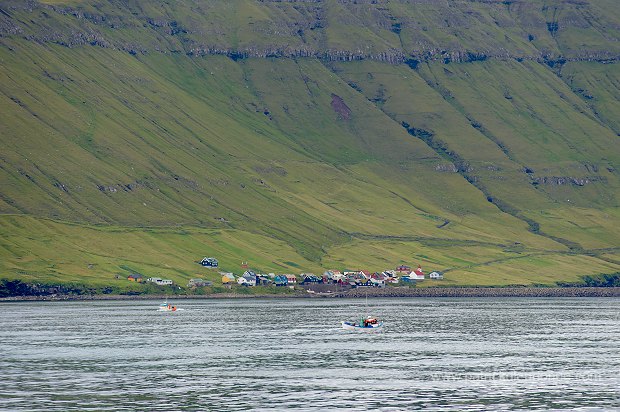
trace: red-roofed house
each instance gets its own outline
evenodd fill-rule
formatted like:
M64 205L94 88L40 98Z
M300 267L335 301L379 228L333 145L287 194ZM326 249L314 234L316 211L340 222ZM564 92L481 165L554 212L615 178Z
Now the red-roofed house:
M410 273L411 271L411 267L405 265L401 265L396 268L396 272L405 273Z
M409 276L411 279L415 279L417 281L426 279L425 278L425 276L421 268L421 266L417 266L419 267L414 271L409 274Z

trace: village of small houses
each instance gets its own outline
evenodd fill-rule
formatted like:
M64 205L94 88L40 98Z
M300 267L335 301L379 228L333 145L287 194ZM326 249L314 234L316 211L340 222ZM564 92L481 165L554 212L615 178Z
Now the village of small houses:
M427 276L419 265L415 269L406 265L400 265L393 269L388 269L381 272L371 272L367 270L326 270L320 276L313 273L302 273L298 274L286 273L279 274L273 273L261 274L249 268L247 262L242 262L241 266L242 274L222 271L217 272L220 278L220 282L198 278L191 278L185 287L193 289L218 286L230 289L241 287L271 286L302 290L312 293L339 291L355 288L383 288L387 286L413 286L425 280ZM132 273L126 279L130 281L140 283L149 283L161 286L175 287L180 290L182 285L178 285L170 279L166 279L158 277L147 277L138 273ZM219 261L213 257L206 257L197 262L204 268L215 271L219 270ZM437 280L443 280L443 272L431 271L428 275L428 279Z

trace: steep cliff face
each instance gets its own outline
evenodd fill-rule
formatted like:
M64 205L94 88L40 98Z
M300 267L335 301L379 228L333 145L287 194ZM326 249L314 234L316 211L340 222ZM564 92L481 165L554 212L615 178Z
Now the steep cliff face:
M188 0L167 4L153 4L146 2L119 3L114 1L26 2L4 0L2 7L5 12L0 18L0 31L6 35L20 35L32 40L55 43L67 46L94 45L124 50L134 53L161 52L184 53L192 55L221 54L236 58L253 57L313 57L343 61L370 59L396 64L409 60L416 61L438 60L446 62L463 62L497 58L531 59L548 62L585 60L612 61L620 56L618 12L613 0L587 1L553 0L474 1L470 0L433 1L419 0L384 1L290 1L226 0L206 1Z
M275 238L293 249L306 268L316 270L325 265L370 265L377 270L395 260L423 260L459 272L470 282L493 283L494 264L520 262L498 268L518 276L543 268L564 268L570 261L586 273L618 270L620 210L619 87L620 15L612 0L290 1L181 1L170 3L99 1L4 1L0 1L0 80L1 95L0 212L115 228L182 227L186 230L237 231L263 236L252 256L267 256ZM19 240L4 241L5 270L42 272L45 263L26 265L15 244L27 244L31 223L21 225L12 220L4 228L21 234ZM297 267L288 252L264 264L291 269ZM244 250L225 242L230 260L244 260ZM520 258L542 259L532 268ZM68 226L66 239L78 233ZM488 277L477 280L476 270Z

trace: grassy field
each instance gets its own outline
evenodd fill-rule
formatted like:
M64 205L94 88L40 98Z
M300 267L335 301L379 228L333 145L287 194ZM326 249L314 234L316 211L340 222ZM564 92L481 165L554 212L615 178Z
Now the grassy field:
M220 270L242 274L241 262L245 261L255 270L265 273L295 273L308 272L321 273L325 268L385 270L400 264L421 265L425 271L438 270L445 272L445 281L426 281L420 286L511 285L552 284L558 281L578 281L581 276L602 273L614 273L620 270L620 255L609 250L589 251L589 255L574 254L559 250L544 250L529 248L521 244L500 244L462 240L426 238L373 240L356 238L340 246L330 249L320 262L309 261L284 242L239 230L226 229L222 230L189 228L133 228L109 226L90 226L37 219L25 216L12 215L0 217L0 228L5 235L0 242L0 270L6 279L53 284L72 283L102 288L110 285L118 290L143 290L143 286L127 281L127 276L132 273L171 279L178 285L185 287L190 278L201 278L213 281L216 287L221 286ZM203 256L218 256L220 263L219 269L204 268L197 263Z
M449 10L440 5L391 2L387 5L324 3L298 4L240 1L184 1L159 5L140 1L122 6L110 2L56 1L30 7L0 0L0 146L0 278L104 285L133 271L183 282L199 274L216 280L217 273L201 272L195 261L206 255L218 256L224 270L239 271L239 262L248 260L258 271L295 272L351 268L382 270L404 263L447 272L445 285L510 285L574 281L582 275L617 272L620 243L620 166L617 43L617 14L611 1L587 2L579 7L565 1L520 4L455 2Z

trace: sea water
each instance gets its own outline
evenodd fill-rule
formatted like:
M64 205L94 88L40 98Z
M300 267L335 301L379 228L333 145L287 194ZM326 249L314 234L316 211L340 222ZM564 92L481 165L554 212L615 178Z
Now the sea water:
M159 312L158 301L22 302L0 304L0 410L88 411L125 410L131 411L218 410L411 410L611 410L620 408L620 298L508 298L440 299L418 298L353 300L316 298L312 299L277 299L179 300L170 302L185 310L174 312ZM386 322L382 333L361 333L341 329L340 320L357 320L368 313Z

